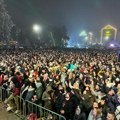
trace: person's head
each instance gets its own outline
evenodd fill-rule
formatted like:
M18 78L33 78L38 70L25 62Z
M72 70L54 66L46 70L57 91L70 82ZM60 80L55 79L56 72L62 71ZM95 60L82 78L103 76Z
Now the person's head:
M114 95L114 90L111 88L108 89L108 94L110 95Z
M85 89L88 93L90 91L90 87L87 86Z
M105 99L101 99L100 102L101 105L105 105Z
M81 109L79 105L78 105L76 109L81 112Z
M58 86L58 90L63 90L63 88L62 84L59 84Z
M49 84L46 89L46 90L48 93L52 93L53 91L52 87L50 85Z
M98 104L99 103L95 102L93 104L93 109L98 109Z
M8 79L8 75L4 75L4 81L7 81Z
M120 81L117 85L117 89L120 89Z
M30 82L34 82L34 80L33 75L29 75L29 78L28 78Z
M120 104L120 96L118 96L118 101Z
M95 88L96 90L100 90L100 86L97 84L96 83Z
M59 80L59 76L57 74L56 79Z
M76 108L76 114L80 115L79 114L81 113L83 106L82 105L78 105Z
M116 71L115 67L112 67L112 72L115 72Z
M70 99L70 93L66 93L65 98L66 101L69 101Z
M20 83L17 79L17 77L12 77L14 78L11 78L12 83L14 84L16 88L19 88L20 87Z
M40 82L40 78L37 74L36 77L36 82Z
M114 120L115 117L114 112L109 111L107 114L107 118L106 116L107 120Z

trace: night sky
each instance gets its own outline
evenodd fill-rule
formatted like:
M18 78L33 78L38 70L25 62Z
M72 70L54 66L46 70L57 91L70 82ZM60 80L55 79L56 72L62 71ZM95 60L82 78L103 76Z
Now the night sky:
M86 30L99 33L100 28L107 24L110 24L118 28L120 28L120 0L5 0L5 1L7 5L7 10L8 10L10 15L11 15L14 22L15 23L25 27L30 28L34 23L38 23L42 25L42 26L55 25L59 26L64 25L67 27L68 33L70 37L77 36L80 32L82 29Z

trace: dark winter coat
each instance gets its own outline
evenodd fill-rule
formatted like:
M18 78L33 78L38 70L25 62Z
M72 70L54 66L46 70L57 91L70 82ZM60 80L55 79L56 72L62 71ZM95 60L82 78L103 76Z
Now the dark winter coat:
M37 97L40 101L41 100L44 89L42 85L38 82L37 84L36 82L36 88L37 86L36 93Z
M85 113L80 113L79 115L75 114L73 120L86 120L86 116Z
M110 109L110 110L114 112L115 110L115 104L112 96L108 94L107 95L107 104Z
M46 91L45 90L42 96L42 100L44 101L44 107L51 110L53 106L54 98L54 92L51 87L52 86L47 86ZM48 99L50 96L51 100ZM50 91L51 91L51 92L50 93Z
M33 96L35 92L35 90L33 89L30 90L28 89L25 99L26 100L30 101Z
M107 105L106 104L100 107L102 107L102 120L106 120L106 118L108 111L110 111Z
M14 77L11 79L14 85L13 89L12 90L14 96L19 95L20 95L20 91L21 89L20 82L16 79L18 78Z
M72 105L73 107L71 100L65 101L64 99L61 110L64 110L65 112L65 113L61 115L65 116L66 120L70 120L68 119L72 120L74 115L73 114L72 115L73 111Z
M59 112L62 105L62 101L64 100L64 96L62 92L61 94L58 90L58 94L56 96L55 102L54 106L55 104L54 108L55 106L55 111Z

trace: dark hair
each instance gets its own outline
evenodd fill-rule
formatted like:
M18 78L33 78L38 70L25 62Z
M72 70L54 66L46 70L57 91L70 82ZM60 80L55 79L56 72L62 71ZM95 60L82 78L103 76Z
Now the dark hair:
M71 88L69 87L66 88L67 93L70 93L71 92Z
M113 88L108 88L107 92L108 91L109 93L112 89Z
M33 86L31 87L36 89L36 85L35 82L31 82L30 81L29 86Z
M20 83L17 79L17 77L13 77L11 80L17 89L18 88L20 87Z
M115 113L113 111L109 111L107 112L115 117Z
M16 72L16 75L20 75L20 72Z
M82 104L80 104L76 106L79 106L81 110L83 109L83 105Z
M106 100L107 99L106 95L102 97L101 100Z

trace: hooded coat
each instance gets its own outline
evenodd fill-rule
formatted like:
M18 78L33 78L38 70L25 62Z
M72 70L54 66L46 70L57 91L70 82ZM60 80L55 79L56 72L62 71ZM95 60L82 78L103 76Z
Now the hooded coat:
M47 86L47 87L42 96L42 100L44 101L44 107L48 109L52 110L53 105L54 101L54 92L51 86ZM48 99L50 96L51 100Z

